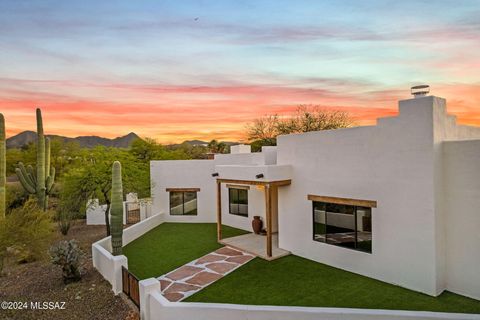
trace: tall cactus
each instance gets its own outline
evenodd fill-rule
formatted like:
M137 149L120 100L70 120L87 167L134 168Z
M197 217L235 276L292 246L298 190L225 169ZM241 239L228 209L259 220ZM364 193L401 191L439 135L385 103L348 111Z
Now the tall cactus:
M5 217L6 203L6 144L5 123L4 116L0 112L0 219Z
M50 166L50 140L44 136L41 111L38 107L36 110L37 128L37 150L36 173L30 165L26 169L21 161L16 169L16 173L22 185L27 192L36 195L39 206L45 210L48 208L48 196L51 191L52 190L55 178L55 168Z
M112 178L111 201L111 207L110 211L111 217L111 233L112 255L122 255L122 246L123 224L123 193L122 182L121 165L119 161L114 161L112 168Z

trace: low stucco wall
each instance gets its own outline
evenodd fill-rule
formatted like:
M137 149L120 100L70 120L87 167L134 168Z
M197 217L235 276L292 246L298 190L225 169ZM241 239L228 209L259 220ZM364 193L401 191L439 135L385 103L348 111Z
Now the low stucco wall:
M233 320L269 320L273 319L280 320L381 320L396 320L407 319L411 320L458 319L480 319L480 315L409 311L383 310L332 308L294 307L241 305L208 303L169 302L160 293L158 280L152 278L140 281L140 290L141 320L172 320L185 319L208 320L222 320L226 319Z
M94 267L112 286L112 291L116 294L122 293L122 266L128 269L128 264L127 257L123 255L115 256L111 255L111 243L110 241L111 237L109 236L93 244L92 245L92 262Z
M111 237L109 236L98 241L92 244L92 261L94 268L98 270L101 275L112 285L112 291L116 294L122 293L122 266L128 269L128 261L127 257L123 255L115 256L111 255ZM124 246L156 227L164 222L164 215L161 213L155 215L127 228L123 232L123 246Z
M105 212L107 205L99 205L98 199L95 199L87 205L86 214L86 225L105 225ZM140 211L140 219L143 220L151 216L152 206L150 202L142 200L138 202L131 204L137 204ZM127 201L123 201L123 223L126 224L126 211Z

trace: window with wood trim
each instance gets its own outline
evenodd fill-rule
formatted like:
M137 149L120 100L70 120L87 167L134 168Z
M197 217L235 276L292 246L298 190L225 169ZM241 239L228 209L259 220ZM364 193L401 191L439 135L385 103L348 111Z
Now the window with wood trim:
M197 191L169 191L170 205L170 215L197 215Z
M320 242L370 253L372 252L372 208L363 206L313 201L313 240Z
M233 188L229 188L229 213L235 215L243 216L244 217L248 217L248 189Z

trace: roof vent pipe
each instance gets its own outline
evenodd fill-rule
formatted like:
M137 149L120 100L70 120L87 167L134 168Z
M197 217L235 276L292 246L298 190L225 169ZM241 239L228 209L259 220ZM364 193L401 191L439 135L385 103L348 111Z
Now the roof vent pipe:
M429 85L419 85L411 87L411 93L414 97L415 98L423 97L427 95L429 93L430 89Z

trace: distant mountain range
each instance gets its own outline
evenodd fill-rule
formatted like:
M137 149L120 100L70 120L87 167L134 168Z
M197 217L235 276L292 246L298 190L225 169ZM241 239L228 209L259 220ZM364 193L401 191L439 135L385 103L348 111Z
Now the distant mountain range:
M109 147L125 148L129 147L132 142L137 139L142 139L136 134L132 132L129 134L112 139L105 138L97 136L80 136L74 138L56 135L46 135L51 139L57 138L67 142L78 142L81 147L91 148L99 145ZM20 148L30 143L36 142L37 138L37 133L33 131L24 131L7 139L6 144L7 148ZM183 144L188 144L194 146L206 146L209 142L198 140L188 140L183 142ZM223 142L229 145L233 145L238 144L238 142ZM173 144L169 146L177 146L181 144Z
M51 139L56 138L61 139L66 142L78 142L81 147L85 147L89 148L94 147L100 145L108 147L113 147L124 148L128 147L131 143L133 141L141 138L136 134L132 132L127 135L111 139L95 136L81 136L73 138L55 135L46 135ZM37 133L32 131L24 131L11 137L6 140L6 144L7 148L19 148L30 143L36 142L37 138Z
M207 146L209 142L208 141L196 140L187 140L182 143L183 144L188 144L194 146ZM222 142L229 146L239 144L239 142L224 141L220 141L218 142ZM178 144L173 144L176 145L180 145Z

